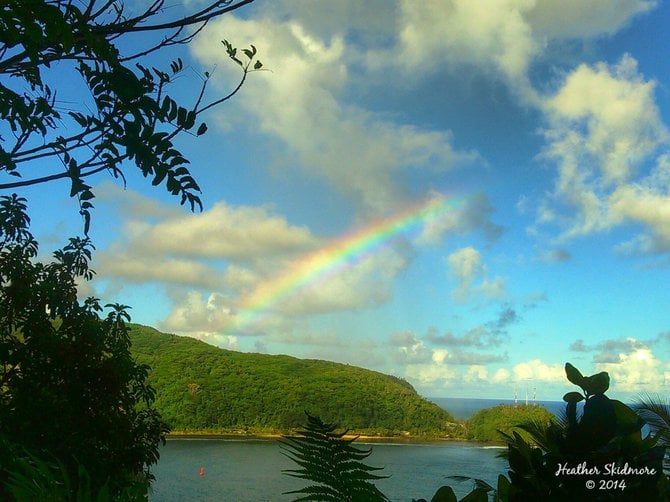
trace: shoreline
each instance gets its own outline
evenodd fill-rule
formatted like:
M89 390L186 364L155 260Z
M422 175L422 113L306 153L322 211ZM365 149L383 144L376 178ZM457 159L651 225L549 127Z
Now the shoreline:
M414 436L408 435L386 436L363 434L347 434L342 438L349 439L356 438L357 443L405 443L410 444L433 443L445 443L456 442L496 446L504 445L504 442L480 441L465 438L461 438L440 436ZM166 440L238 440L242 441L251 440L265 441L278 440L285 436L290 436L290 434L272 433L228 432L222 432L218 433L203 431L188 432L182 431L177 431L166 435Z

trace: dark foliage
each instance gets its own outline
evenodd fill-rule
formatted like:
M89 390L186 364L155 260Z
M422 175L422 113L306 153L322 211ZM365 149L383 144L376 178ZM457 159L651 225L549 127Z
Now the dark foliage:
M311 481L316 484L285 493L299 495L293 502L310 501L354 502L381 502L389 500L376 487L372 482L386 477L374 473L383 469L366 465L363 461L371 454L372 449L360 449L352 445L357 437L346 439L344 437L348 431L336 432L336 425L323 423L318 417L307 414L307 423L297 436L284 436L281 445L284 454L299 465L301 469L291 469L282 471L290 476Z
M112 493L137 480L150 481L149 466L157 461L159 444L168 428L152 405L156 393L147 383L148 366L136 363L130 353L130 340L125 322L130 319L125 305L107 305L112 311L102 320L99 315L103 309L96 298L89 298L82 303L78 302L76 281L92 278L93 271L88 268L92 246L88 239L73 239L61 250L54 252L54 262L45 264L35 261L39 246L27 228L30 220L26 213L25 199L14 196L0 198L0 435L13 443L1 442L0 487L7 476L8 460L27 450L44 460L57 459L64 465L72 480L76 480L80 465L84 465L96 490L107 481Z
M563 399L567 403L565 415L560 422L543 423L536 420L518 425L531 437L529 441L515 431L510 434L501 433L508 446L505 456L509 463L509 479L500 474L496 489L477 479L475 489L461 501L487 501L489 492L493 493L495 501L519 501L546 500L550 501L585 500L629 501L634 500L655 501L668 500L670 493L668 478L663 474L663 461L667 445L662 432L667 425L662 419L663 407L657 407L653 402L642 405L641 414L649 410L660 419L653 427L657 432L643 436L642 431L645 421L622 402L608 398L605 394L609 387L609 375L605 372L585 377L571 363L565 363L566 375L569 381L581 388L582 392L568 392ZM455 497L450 487L442 487L433 498L433 502L456 502ZM579 401L585 401L581 416L576 412Z
M4 0L0 11L0 173L10 177L0 181L0 189L11 189L59 179L70 179L70 196L77 196L87 233L94 194L85 178L103 171L125 180L124 169L129 160L155 185L163 184L169 192L194 209L201 206L199 187L187 168L188 161L174 144L174 138L182 132L198 136L205 133L208 127L197 119L203 112L227 100L239 90L249 72L261 69L254 46L239 52L227 41L222 41L222 49L241 70L240 82L228 95L204 102L209 73L205 73L200 91L192 104L186 106L178 103L167 93L170 83L183 68L179 59L171 63L169 70L156 68L145 62L146 56L165 48L190 42L209 20L250 3L254 0L219 0L182 18L170 19L164 0L126 3L114 0L76 2L61 0ZM58 100L59 92L74 83L80 86L79 95L91 98L66 106ZM123 53L119 47L130 47L133 52ZM189 34L183 33L190 25L196 30ZM132 7L144 9L136 13L130 12Z

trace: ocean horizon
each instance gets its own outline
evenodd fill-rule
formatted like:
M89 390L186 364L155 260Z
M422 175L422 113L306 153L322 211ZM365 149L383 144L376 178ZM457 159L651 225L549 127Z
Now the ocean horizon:
M448 412L457 420L466 420L479 411L483 409L490 408L501 404L510 405L536 404L542 406L555 415L558 415L565 410L565 402L561 401L546 401L519 399L518 400L508 399L470 398L447 398L427 397L426 399L436 404Z

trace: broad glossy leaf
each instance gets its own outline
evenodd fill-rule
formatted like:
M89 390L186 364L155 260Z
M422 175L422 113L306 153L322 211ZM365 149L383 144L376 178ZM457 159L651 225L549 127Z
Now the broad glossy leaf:
M570 382L583 388L584 378L580 371L569 362L565 364L566 376Z
M448 486L443 486L438 489L434 496L432 497L431 502L458 502L455 494L452 488Z
M585 399L584 395L578 392L568 392L570 393L566 393L563 397L563 401L567 402L568 403L576 403L581 401Z
M600 372L600 373L587 377L585 377L582 386L588 395L603 394L608 390L609 386L610 380L609 376L607 372Z

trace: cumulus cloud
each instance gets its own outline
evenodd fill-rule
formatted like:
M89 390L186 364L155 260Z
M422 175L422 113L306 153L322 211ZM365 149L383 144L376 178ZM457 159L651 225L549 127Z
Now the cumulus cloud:
M660 333L655 337L649 340L643 341L631 337L625 338L604 340L595 344L589 345L582 340L577 340L571 344L570 349L579 352L593 353L593 360L596 372L605 370L609 373L612 383L612 389L620 392L634 392L638 393L643 390L657 392L665 392L670 381L670 367L667 362L662 362L652 349L667 340L667 333Z
M142 224L129 225L127 230L133 240L133 247L143 254L162 254L244 261L283 255L307 250L316 246L320 240L313 236L308 228L291 226L285 219L270 213L266 208L245 206L233 207L223 202L217 202L209 209L197 214L182 214L177 217L164 220L154 225Z
M239 306L241 310L262 308L291 315L311 314L345 310L354 310L385 303L391 299L395 279L398 273L407 266L407 259L402 251L398 252L392 245L375 253L354 256L344 260L338 246L334 245L284 262L277 274L267 274L259 284L240 297Z
M569 350L571 350L577 352L586 352L590 350L591 350L584 342L584 340L580 339L578 339L569 346Z
M433 361L434 353L430 348L426 347L424 343L416 337L415 333L407 332L400 332L392 334L389 341L392 347L396 347L393 353L393 358L396 363L404 365L426 364ZM439 353L436 359L440 359ZM437 361L441 364L443 361Z
M667 363L660 361L654 353L647 347L639 347L628 351L619 353L616 358L595 364L598 371L607 371L611 377L613 390L624 392L639 392L643 389L654 389L660 392L665 392L670 381L670 368Z
M539 359L535 359L518 363L510 368L498 368L494 371L486 365L493 361L465 361L460 365L450 362L445 357L444 361L436 360L408 365L405 369L405 375L409 378L417 381L420 385L433 390L442 390L456 387L464 382L486 386L494 385L511 390L511 386L528 385L542 385L545 390L556 386L559 393L559 386L565 384L565 373L562 365L547 363Z
M515 0L505 0L493 2L468 2L457 0L434 0L417 3L410 0L402 0L398 18L399 34L393 50L380 50L369 55L368 60L371 64L384 67L389 60L415 74L418 67L427 74L446 65L456 69L465 65L476 68L495 77L501 76L511 89L528 102L537 104L540 98L529 81L529 71L533 62L540 57L551 42L577 38L583 39L613 33L625 26L632 18L651 9L656 2L637 0L622 0L613 5L611 1L601 0L590 2L571 0L567 2Z
M418 381L422 386L439 387L448 387L454 381L459 379L459 373L455 368L441 364L415 364L407 367L404 374L410 379Z
M332 34L326 39L305 27L297 20L283 21L262 17L256 20L244 20L228 15L225 20L211 24L208 28L209 37L200 37L190 45L195 56L208 67L223 60L222 50L209 44L209 39L229 38L238 44L253 43L266 60L272 61L272 73L267 78L257 74L245 84L255 99L238 101L234 106L243 107L242 113L251 118L264 133L281 141L289 150L292 158L308 176L318 176L351 200L359 210L367 214L383 214L408 196L396 176L409 169L433 169L441 171L479 159L475 152L459 152L453 148L450 132L425 130L413 125L392 122L369 111L343 101L342 92L349 79L346 55L349 49L341 32Z
M264 207L232 206L220 201L198 215L161 210L160 204L147 204L139 194L116 191L117 206L128 200L139 208L137 212L129 212L123 228L122 237L107 249L98 253L96 267L101 278L120 284L160 283L173 288L180 287L183 300L175 300L173 310L164 322L166 327L182 333L190 322L195 326L205 323L209 328L193 328L193 331L221 331L248 334L286 329L285 323L298 317L338 311L356 310L386 303L391 299L396 277L408 264L412 256L411 242L401 239L368 253L346 254L349 239L318 239L307 228L292 225L284 218ZM226 311L223 317L205 306L205 298L226 298Z
M528 1L466 2L454 0L433 0L419 3L403 0L399 41L399 62L413 69L417 66L432 67L436 61L475 65L487 69L492 67L515 83L526 79L528 65L538 48L532 36L532 30L523 17L533 3Z
M471 382L488 381L488 371L484 366L480 365L473 365L469 366L463 377L464 381L471 383Z
M428 346L412 332L395 332L389 339L389 346L393 348L394 361L399 364L405 365L424 364L465 366L482 365L507 361L508 357L507 353L499 354L482 353L463 350L458 346L470 346L472 343L462 343L464 340L456 340L457 343L443 343L435 345L449 346L449 350L441 347L433 348ZM436 337L433 331L428 333L425 340L435 343L436 338L440 341L444 342L444 337ZM477 347L485 346L477 340ZM452 349L454 345L458 348Z
M421 232L415 241L418 245L432 244L436 243L446 234L461 233L481 231L489 243L495 242L503 232L504 228L491 221L493 210L486 195L481 193L477 193L469 196L460 204L436 218L427 219L423 224ZM444 200L444 197L438 194L433 194L433 199Z
M662 121L654 99L654 82L644 80L638 71L636 61L626 54L617 64L580 65L568 75L557 93L546 99L544 109L550 125L545 132L548 143L543 156L558 165L558 177L555 189L555 198L571 205L576 211L576 215L568 224L563 236L565 238L606 230L624 222L638 223L649 229L650 234L644 234L627 244L626 250L663 251L670 249L670 235L667 230L670 219L669 167L666 153L658 155L659 150L667 147L670 141L670 134ZM538 215L538 221L546 219Z
M538 359L534 359L529 361L523 362L516 365L512 368L512 376L517 381L550 382L563 382L565 379L565 373L563 365L559 364L548 364Z
M215 269L193 260L136 254L128 249L112 250L100 252L96 259L96 269L100 276L116 281L138 284L155 282L194 287L203 287L216 288L221 285L220 273Z
M204 333L212 336L218 333L225 331L235 323L230 301L218 293L213 293L206 296L197 291L190 291L183 293L179 291L172 294L175 307L166 319L159 324L161 329L182 333L188 333L192 336L200 333Z
M452 253L447 257L447 261L451 274L457 279L459 284L453 294L455 299L461 302L465 302L477 297L482 296L486 298L502 298L505 294L505 288L504 279L498 276L492 279L488 278L487 268L484 264L480 253L474 247L464 247Z

